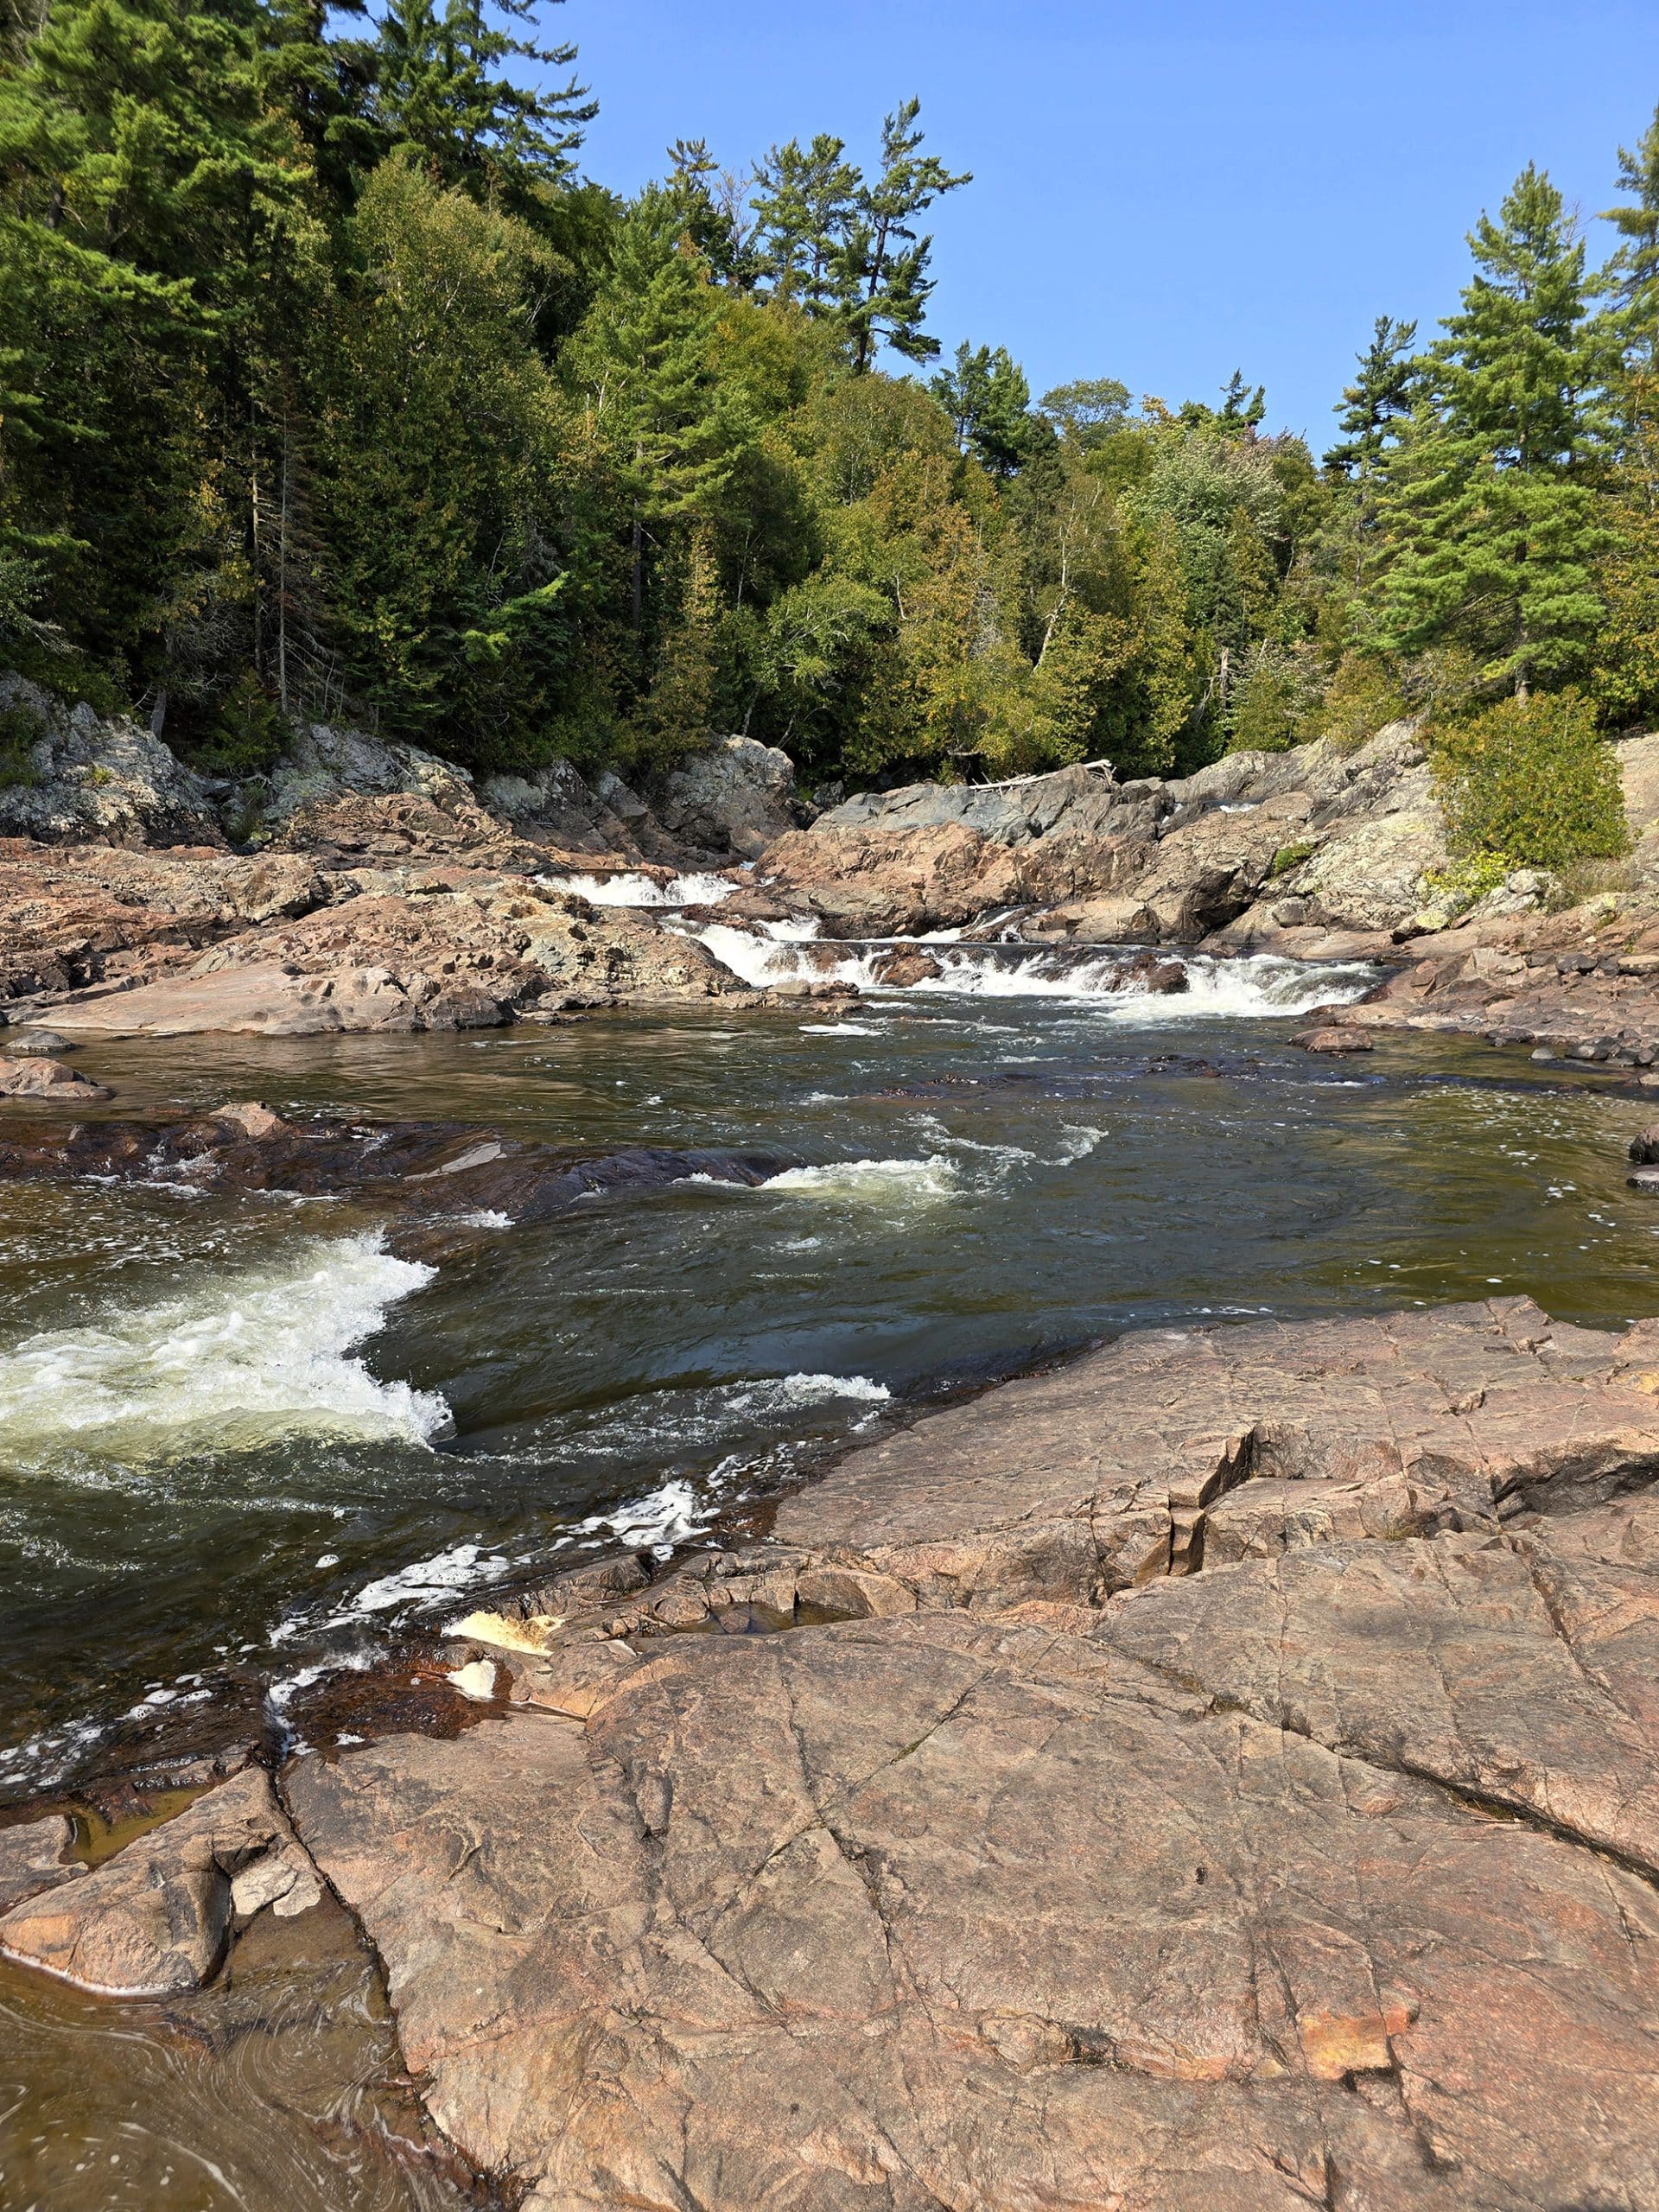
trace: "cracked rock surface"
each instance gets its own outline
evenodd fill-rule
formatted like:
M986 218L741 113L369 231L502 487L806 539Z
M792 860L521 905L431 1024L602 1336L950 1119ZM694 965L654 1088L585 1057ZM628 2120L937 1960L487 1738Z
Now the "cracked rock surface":
M514 1677L512 1706L449 1742L405 1735L289 1770L295 1827L381 1954L407 2059L434 2118L466 2154L543 2211L1034 2211L1255 2212L1255 2208L1659 2206L1659 1798L1656 1627L1659 1616L1659 1331L1579 1332L1510 1300L1375 1320L1133 1336L1059 1372L1004 1387L858 1453L779 1510L776 1540L702 1558L652 1586L635 1567L566 1577L518 1620L467 1624ZM679 1635L747 1607L792 1633Z

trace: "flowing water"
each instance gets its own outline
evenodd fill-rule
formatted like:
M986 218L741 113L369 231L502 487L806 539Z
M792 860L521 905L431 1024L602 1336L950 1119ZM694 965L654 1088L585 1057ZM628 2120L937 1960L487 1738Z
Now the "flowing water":
M1296 1011L1364 988L1364 973L1193 961L1186 995L1150 999L1111 989L1122 956L935 943L944 973L912 989L738 1016L708 1008L446 1039L198 1039L88 1046L82 1064L119 1089L115 1115L140 1116L257 1096L287 1112L449 1118L563 1145L768 1146L799 1161L757 1189L697 1181L588 1200L535 1230L484 1217L437 1263L399 1255L362 1203L205 1193L187 1178L0 1189L0 1802L60 1792L232 1700L279 1727L301 1687L367 1663L410 1630L467 1611L492 1587L619 1539L665 1551L847 1444L951 1392L1135 1324L1334 1313L1526 1291L1562 1318L1607 1326L1653 1309L1659 1207L1624 1186L1624 1143L1647 1115L1634 1091L1464 1043L1382 1036L1371 1056L1333 1063L1290 1046ZM85 2186L65 2163L0 2166L0 2200L57 2205L143 2203L168 2144L188 2139L231 2179L168 2183L170 2204L370 2205L445 2202L435 2177L368 2172L343 2121L321 2181L303 2164L263 2184L211 2146L253 2030L170 2028L186 2066L118 2011L13 1980L0 1983L0 2076L92 2111ZM733 935L712 925L709 939L753 973L871 973L872 950ZM138 2195L116 2192L128 2036L156 2075ZM303 1984L340 1980L368 2038L332 2076L335 2104L371 2066L381 2024L345 1952ZM295 2091L315 2120L328 2099Z

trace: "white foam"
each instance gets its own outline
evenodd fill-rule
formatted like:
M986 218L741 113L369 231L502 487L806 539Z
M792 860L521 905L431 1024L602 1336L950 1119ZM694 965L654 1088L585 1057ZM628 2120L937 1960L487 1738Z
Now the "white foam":
M713 923L694 934L744 982L757 988L791 981L832 981L855 984L864 991L885 996L938 995L995 999L1039 998L1076 1001L1139 1023L1149 1018L1145 977L1123 972L1144 947L1067 948L1022 947L1016 952L984 944L950 944L941 939L894 939L842 945L836 958L826 959L827 945L808 955L799 941ZM1358 963L1317 964L1271 955L1221 957L1163 950L1161 957L1179 960L1189 979L1184 993L1155 995L1156 1018L1161 1022L1212 1017L1286 1017L1321 1004L1346 1002L1360 996L1376 981L1376 969ZM941 973L903 988L883 982L879 968L893 944L931 944Z
M957 1168L945 1156L936 1154L924 1160L864 1160L785 1170L760 1186L765 1192L858 1200L868 1203L924 1201L953 1196L958 1189Z
M107 1312L96 1324L29 1337L0 1357L0 1459L25 1463L70 1446L144 1459L251 1443L297 1428L425 1443L450 1422L442 1397L376 1377L352 1349L382 1327L388 1308L432 1279L435 1269L386 1254L375 1236L361 1236L310 1246L285 1266L243 1272L185 1298Z
M367 1584L351 1602L351 1611L359 1613L384 1612L406 1603L427 1603L508 1571L509 1562L474 1542L465 1542L424 1560L416 1561Z
M887 1402L892 1395L888 1388L866 1376L802 1372L747 1385L728 1394L728 1404L734 1409L808 1406L843 1399L871 1403Z
M543 876L536 879L544 887L573 894L595 906L636 908L674 908L720 903L733 895L737 887L722 876L704 873L683 874L663 882L643 874L626 872L602 877L580 874L563 876Z
M713 1511L712 1503L700 1502L690 1482L677 1478L609 1512L594 1515L576 1525L575 1534L610 1533L635 1548L649 1548L662 1554L702 1533L709 1524Z
M847 1021L830 1023L809 1023L798 1025L803 1033L836 1034L863 1036L876 1036L882 1033L872 1025Z

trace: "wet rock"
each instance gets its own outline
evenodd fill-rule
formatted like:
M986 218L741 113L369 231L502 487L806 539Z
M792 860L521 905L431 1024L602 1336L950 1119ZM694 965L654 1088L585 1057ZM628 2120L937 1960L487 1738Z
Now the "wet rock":
M1306 1029L1294 1034L1289 1041L1308 1052L1337 1055L1369 1052L1373 1049L1373 1040L1365 1030L1346 1025L1330 1025Z
M923 982L935 980L944 973L942 963L935 955L923 950L906 947L881 953L872 964L871 972L875 982L893 988L910 988Z
M1628 1157L1634 1162L1648 1164L1659 1163L1659 1122L1647 1127L1632 1139L1628 1148Z
M74 1823L65 1815L54 1814L0 1828L0 1915L27 1899L84 1874L85 1869L67 1856L74 1840Z
M555 1219L580 1199L601 1193L627 1197L695 1177L753 1186L800 1162L792 1154L717 1148L630 1147L598 1154L527 1142L454 1122L289 1122L252 1101L204 1116L151 1123L108 1121L71 1127L14 1125L0 1135L0 1179L49 1179L90 1175L141 1178L187 1167L193 1181L227 1191L273 1189L308 1196L356 1196L378 1203L410 1223L483 1215L510 1224Z
M72 1040L50 1029L25 1027L10 1032L0 1032L0 1054L8 1057L57 1057L77 1049Z
M62 1060L40 1057L0 1058L0 1097L21 1097L67 1104L93 1103L111 1098L113 1091L87 1077Z
M245 1137L255 1142L298 1135L298 1128L259 1102L250 1101L226 1104L213 1110L210 1120L237 1130Z
M130 1997L162 1995L198 1986L213 1974L229 1939L238 1909L232 1888L239 1878L246 1911L315 1880L263 1770L252 1768L218 1787L73 1883L13 1908L0 1918L0 1955L98 1993ZM283 1879L251 1884L248 1872L274 1854L283 1863Z

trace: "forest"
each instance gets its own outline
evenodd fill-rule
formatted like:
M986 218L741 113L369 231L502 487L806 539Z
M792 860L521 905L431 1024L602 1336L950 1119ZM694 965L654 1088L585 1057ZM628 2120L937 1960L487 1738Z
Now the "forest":
M1102 370L1035 397L1007 346L932 334L930 209L972 184L929 149L917 100L895 105L865 166L827 132L728 170L702 141L668 149L660 181L629 200L582 175L582 130L597 111L569 44L545 43L531 1L391 0L378 19L282 0L6 0L0 80L0 655L51 690L136 711L186 756L226 774L257 772L298 719L352 720L483 770L531 770L556 755L645 775L715 731L786 747L810 785L996 777L1105 757L1124 775L1186 772L1231 748L1359 740L1402 711L1423 715L1468 761L1544 715L1570 749L1659 715L1659 121L1608 163L1613 253L1599 269L1549 175L1530 166L1471 232L1469 281L1434 335L1381 313L1323 452L1265 430L1266 394L1236 370L1205 398L1136 395Z

